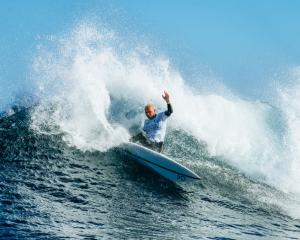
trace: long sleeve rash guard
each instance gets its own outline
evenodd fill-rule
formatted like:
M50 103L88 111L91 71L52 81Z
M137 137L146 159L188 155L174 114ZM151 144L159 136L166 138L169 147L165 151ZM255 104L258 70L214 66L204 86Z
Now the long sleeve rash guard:
M159 113L154 117L150 119L147 119L145 120L143 130L145 131L147 139L151 142L163 142L165 137L166 132L166 128L167 118L173 113L173 109L171 103L167 104L167 111L161 112Z

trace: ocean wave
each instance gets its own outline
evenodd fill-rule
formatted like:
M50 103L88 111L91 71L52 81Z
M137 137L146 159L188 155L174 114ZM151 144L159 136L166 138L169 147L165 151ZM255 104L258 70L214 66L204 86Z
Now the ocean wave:
M74 30L56 39L51 47L44 46L38 49L33 64L31 76L36 85L36 104L32 109L30 115L30 126L33 131L43 134L61 134L65 143L83 151L97 151L104 152L128 140L130 135L138 132L144 118L143 107L148 102L154 103L160 112L166 108L160 96L164 89L170 91L174 112L169 121L169 131L180 130L205 146L195 152L200 156L205 152L205 157L219 159L248 177L261 183L265 183L287 194L287 199L297 199L292 202L298 209L300 192L298 187L300 167L298 158L300 146L297 136L300 116L297 101L299 97L298 87L293 87L279 91L277 107L257 101L246 101L232 94L209 91L209 94L192 88L176 69L174 69L167 58L156 54L143 44L138 43L134 46L118 36L116 32L94 26L90 24L82 24ZM274 200L267 196L259 201L270 201L288 210L292 216L300 216L286 206L285 197ZM184 161L188 162L189 156L183 156ZM182 142L181 137L177 137L176 142ZM193 162L190 163L196 165L201 161Z

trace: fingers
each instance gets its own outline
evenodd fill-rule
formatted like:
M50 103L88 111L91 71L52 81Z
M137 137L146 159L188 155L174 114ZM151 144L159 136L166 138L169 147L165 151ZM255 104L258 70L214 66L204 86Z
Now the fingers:
M162 95L162 97L168 104L170 100L170 96L168 92L166 91L164 91L164 95Z

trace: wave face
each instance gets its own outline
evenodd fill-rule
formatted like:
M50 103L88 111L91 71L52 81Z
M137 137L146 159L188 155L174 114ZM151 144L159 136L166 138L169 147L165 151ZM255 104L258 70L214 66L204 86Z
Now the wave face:
M143 117L143 106L149 102L153 102L160 110L164 110L165 106L160 96L165 88L171 93L175 112L170 121L170 128L181 129L190 134L199 141L205 141L210 156L220 156L249 175L262 180L286 192L300 193L300 189L293 187L295 181L300 183L300 179L293 172L299 172L299 165L293 160L300 150L296 140L299 110L296 103L299 98L297 88L283 90L279 91L280 104L278 109L266 103L246 101L232 94L206 94L190 87L178 72L171 67L167 59L156 55L144 46L131 44L118 37L116 33L89 25L82 25L71 33L55 41L55 50L44 49L40 50L34 62L33 72L39 90L38 95L41 100L32 115L32 127L42 131L44 126L50 127L54 126L66 134L66 142L83 150L94 149L104 151L129 139L129 128L141 124Z
M129 239L141 239L150 237L165 239L173 239L175 235L184 239L197 239L201 236L224 238L238 238L255 239L259 237L282 239L299 238L300 230L300 221L287 216L283 203L295 209L296 200L269 186L250 179L225 161L209 156L206 145L181 129L171 129L168 133L165 149L165 153L193 170L203 177L203 181L181 187L166 182L160 177L127 158L120 148L112 148L104 152L98 151L83 151L76 148L64 139L70 133L43 129L43 133L32 129L32 113L36 110L32 107L28 109L20 108L11 116L0 119L0 190L0 237L4 239L85 238L118 238L122 236Z
M218 90L196 89L173 68L167 58L159 55L143 44L129 38L124 39L114 31L88 24L82 24L70 33L57 37L50 43L39 46L32 65L31 77L35 89L33 93L34 104L25 111L17 107L2 113L4 121L11 121L10 130L20 119L10 120L18 113L24 111L28 119L25 129L29 135L39 139L48 139L47 144L36 146L38 141L28 142L35 149L44 149L47 153L39 152L33 157L43 156L47 159L55 158L49 153L58 151L59 158L90 159L95 152L98 159L121 158L113 149L139 131L144 117L143 109L145 104L152 102L159 111L164 111L166 107L161 96L162 90L169 90L175 114L169 120L166 148L166 154L191 168L205 178L203 184L222 199L226 197L245 203L267 212L287 215L294 218L300 218L300 144L299 140L300 126L300 74L296 67L293 72L294 85L278 88L276 102L271 104L254 101L247 101L227 91L222 93ZM8 144L1 147L6 150L4 159L10 159ZM26 143L20 138L20 147L26 154ZM0 139L4 145L7 136ZM2 130L6 128L4 124Z

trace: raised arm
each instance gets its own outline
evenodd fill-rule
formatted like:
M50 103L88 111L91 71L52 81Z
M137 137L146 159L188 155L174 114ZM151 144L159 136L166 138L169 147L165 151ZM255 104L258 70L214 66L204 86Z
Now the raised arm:
M164 95L162 95L163 99L166 101L167 105L167 111L165 111L165 115L169 116L173 113L173 109L171 104L170 101L170 96L168 92L164 91Z

